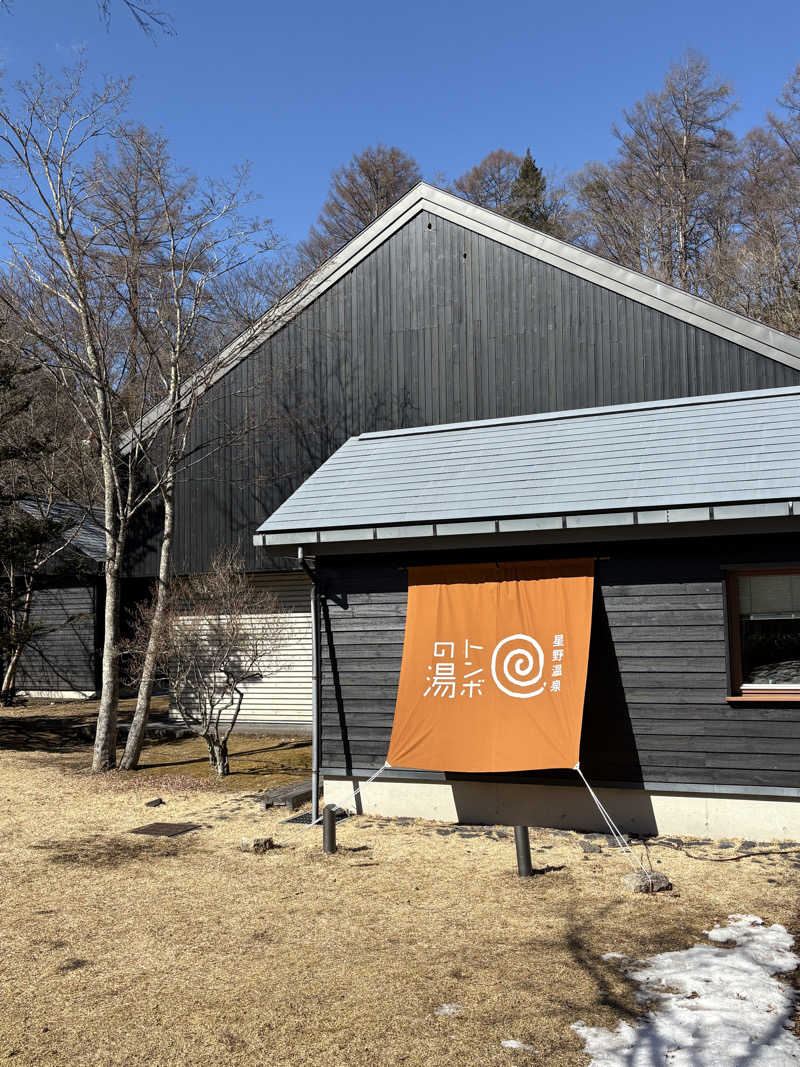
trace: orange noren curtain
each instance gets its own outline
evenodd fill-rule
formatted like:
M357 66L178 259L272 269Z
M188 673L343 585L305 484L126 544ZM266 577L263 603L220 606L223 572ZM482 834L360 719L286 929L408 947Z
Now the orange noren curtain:
M403 656L393 729L387 762L392 766L467 773L516 771L573 767L578 761L590 637L593 593L593 559L526 563L409 567L409 592Z

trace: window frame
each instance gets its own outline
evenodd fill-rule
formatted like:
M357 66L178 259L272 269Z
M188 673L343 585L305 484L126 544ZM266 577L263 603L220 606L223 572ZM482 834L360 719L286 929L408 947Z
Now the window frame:
M766 565L729 567L725 569L724 595L727 635L728 680L729 692L726 698L728 703L800 703L800 683L795 691L775 690L766 686L761 690L753 690L743 693L740 602L738 582L739 578L766 575L800 575L800 565Z

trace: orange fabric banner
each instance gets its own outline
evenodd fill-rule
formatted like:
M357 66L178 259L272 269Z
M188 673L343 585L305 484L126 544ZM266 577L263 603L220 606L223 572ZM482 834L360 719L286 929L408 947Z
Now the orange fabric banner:
M590 637L593 593L593 559L544 562L409 568L409 588L404 647L394 722L387 762L393 766L468 773L501 772L573 767L578 761Z

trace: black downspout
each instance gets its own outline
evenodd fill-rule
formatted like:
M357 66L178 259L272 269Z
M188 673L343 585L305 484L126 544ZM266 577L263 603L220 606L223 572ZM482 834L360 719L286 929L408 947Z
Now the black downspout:
M308 566L301 545L298 549L298 560L312 583L311 594L312 636L312 826L319 820L320 712L321 679L320 664L320 629L319 592L315 570Z

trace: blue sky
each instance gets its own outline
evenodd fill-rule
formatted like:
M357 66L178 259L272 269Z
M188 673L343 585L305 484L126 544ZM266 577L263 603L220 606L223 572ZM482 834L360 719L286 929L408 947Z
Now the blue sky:
M220 175L245 158L253 162L253 186L263 195L261 209L292 242L303 237L323 201L331 170L371 142L395 143L417 157L427 179L441 171L453 178L498 146L522 152L529 145L540 166L573 170L590 158L608 158L615 149L609 128L625 107L659 84L669 63L691 45L708 56L715 68L733 81L742 107L732 124L739 132L760 121L800 58L800 4L795 0L687 2L533 3L408 3L404 6L347 0L280 4L242 0L160 0L179 32L152 45L116 0L110 33L98 21L95 0L16 0L13 16L0 14L0 52L8 81L27 76L36 60L52 71L70 62L76 48L84 45L92 72L135 76L131 115L166 132L177 160L202 174Z

